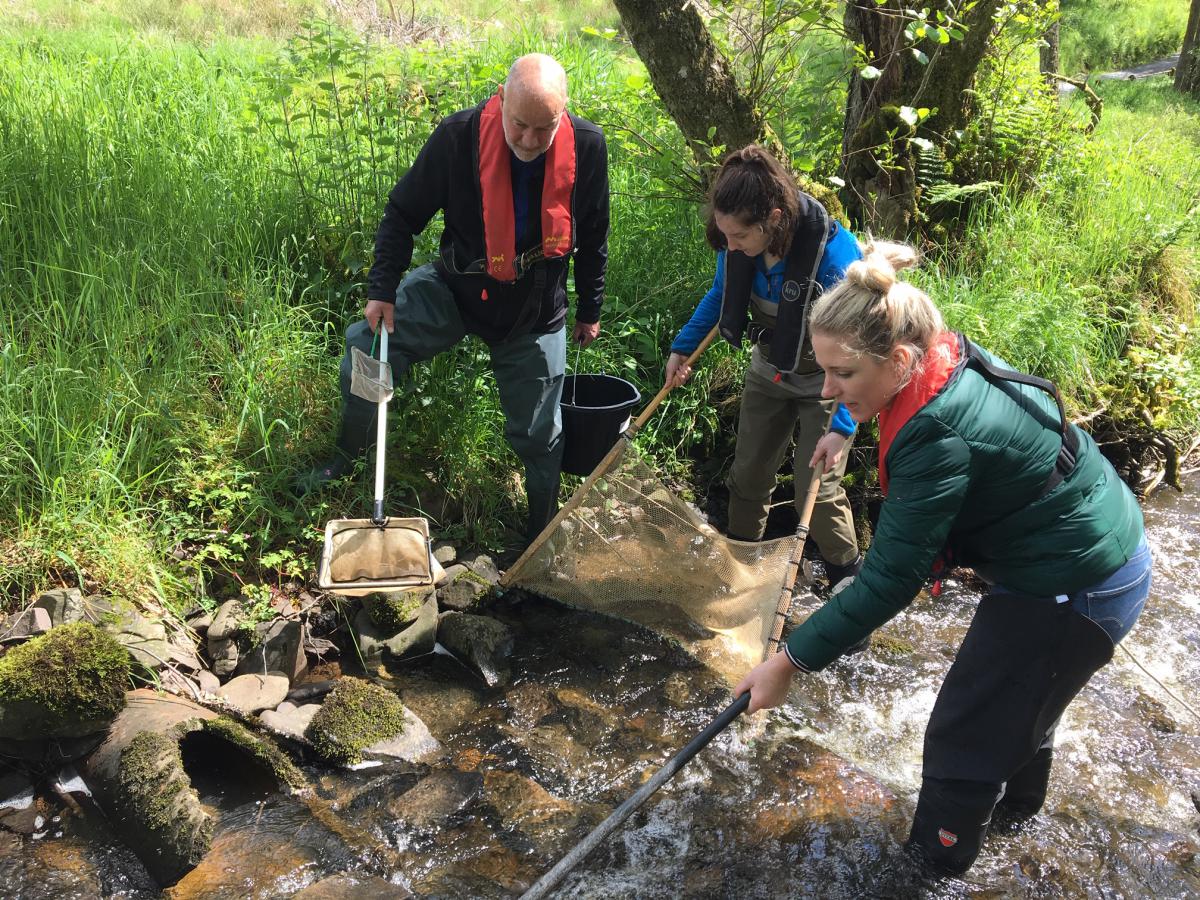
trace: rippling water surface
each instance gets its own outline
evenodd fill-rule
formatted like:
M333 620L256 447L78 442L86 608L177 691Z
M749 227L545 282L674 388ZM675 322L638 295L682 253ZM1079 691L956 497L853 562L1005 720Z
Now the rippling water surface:
M1146 507L1156 585L1145 612L1113 662L1093 679L1063 718L1049 799L1042 813L1019 833L992 835L968 878L929 884L909 873L900 850L916 799L924 723L978 598L966 585L951 585L937 601L924 595L877 636L870 652L798 680L784 708L737 722L563 882L559 897L926 897L1200 896L1200 816L1191 794L1200 791L1200 724L1185 706L1200 710L1200 479L1186 496L1162 490ZM589 831L729 701L728 685L652 634L530 598L497 609L518 633L512 685L490 692L452 661L438 656L392 672L388 682L446 746L446 759L437 765L343 773L310 768L314 797L261 796L244 784L231 791L218 770L200 784L203 798L219 815L214 852L170 894L174 897L284 897L337 872L373 879L382 898L402 886L421 896L498 897L516 896ZM97 817L66 811L37 838L0 838L0 882L26 898L159 896L134 857L112 841Z

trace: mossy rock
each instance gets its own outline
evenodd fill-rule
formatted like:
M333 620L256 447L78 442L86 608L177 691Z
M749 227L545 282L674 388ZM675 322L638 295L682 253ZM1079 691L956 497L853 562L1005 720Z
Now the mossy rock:
M898 658L912 655L915 650L914 646L911 642L894 635L877 632L871 636L871 644L874 651L881 655L894 658Z
M405 707L394 693L360 678L341 678L304 733L319 755L331 762L350 766L361 761L363 750L380 741L389 739L404 731Z
M146 854L145 848L137 848L154 876L161 884L170 884L199 863L211 845L214 826L211 818L204 811L184 767L177 734L145 731L135 735L120 754L119 787L120 809L138 811L140 826L154 837L153 853Z
M393 634L416 619L424 603L435 590L432 585L420 588L372 593L363 598L363 603L371 622L385 634Z
M204 730L243 750L257 763L273 775L281 788L286 787L294 791L302 790L308 786L303 774L285 753L272 743L229 718L222 716L215 719L205 721L202 726Z
M103 730L123 708L130 672L131 660L128 651L107 632L88 623L79 622L60 626L9 651L0 661L0 735L16 739L81 736Z

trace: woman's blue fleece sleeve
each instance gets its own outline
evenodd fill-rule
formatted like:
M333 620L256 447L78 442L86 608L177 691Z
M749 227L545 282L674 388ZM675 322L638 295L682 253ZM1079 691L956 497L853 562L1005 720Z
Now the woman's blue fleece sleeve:
M724 290L725 250L717 252L716 272L712 286L701 300L692 316L674 340L670 349L672 353L679 353L687 356L694 352L704 338L717 323L720 317L721 303Z
M672 343L670 352L689 356L719 320L724 287L726 250L717 252L716 271L712 285L701 300L693 314ZM857 241L850 232L835 223L835 233L827 244L818 272L818 281L824 289L829 289L844 277L846 269L852 262L861 258L861 252ZM848 437L855 433L857 426L845 407L839 404L832 421L831 429Z

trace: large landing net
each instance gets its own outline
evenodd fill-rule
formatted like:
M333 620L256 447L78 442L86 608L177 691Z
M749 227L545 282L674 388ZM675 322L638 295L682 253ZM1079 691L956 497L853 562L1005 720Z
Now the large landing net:
M666 486L626 439L619 440L615 459L601 476L575 493L547 537L506 576L506 583L573 606L629 620L679 642L692 656L734 681L764 657L796 537L753 543L734 541L719 534Z

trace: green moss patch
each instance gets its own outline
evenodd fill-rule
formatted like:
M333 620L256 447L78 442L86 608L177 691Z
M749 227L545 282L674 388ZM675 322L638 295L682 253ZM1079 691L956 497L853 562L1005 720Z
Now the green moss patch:
M417 589L379 592L368 595L363 599L364 606L373 624L386 633L391 634L415 620L422 606L434 589L430 586Z
M75 724L111 720L123 709L131 662L128 651L105 631L83 622L63 625L12 649L0 661L0 701L12 710L23 709L21 726L27 730L41 729L46 735L70 732ZM30 709L37 709L36 722L27 715Z
M271 742L256 735L248 729L233 720L223 717L204 721L202 726L205 731L218 736L246 752L257 762L273 774L280 785L296 790L306 787L306 781L302 773L283 752Z
M363 749L382 740L391 738L402 732L404 724L404 707L396 695L381 687L361 679L343 678L327 698L304 733L319 754L328 761L348 765L361 762Z

